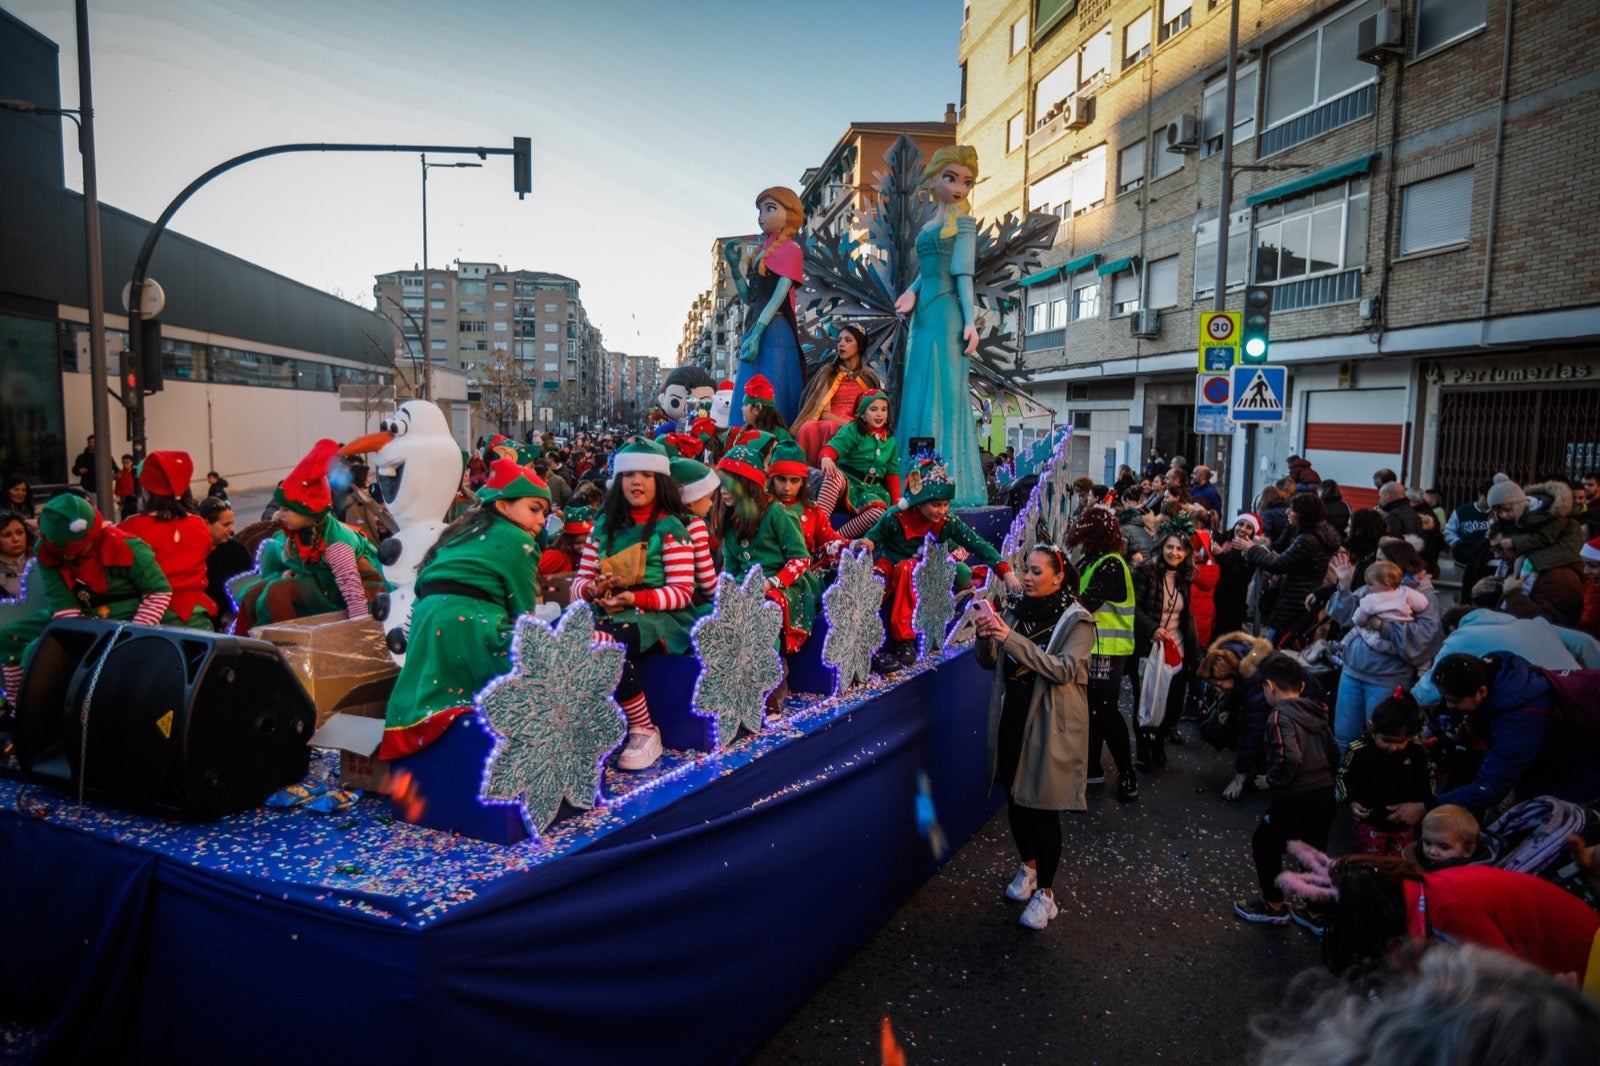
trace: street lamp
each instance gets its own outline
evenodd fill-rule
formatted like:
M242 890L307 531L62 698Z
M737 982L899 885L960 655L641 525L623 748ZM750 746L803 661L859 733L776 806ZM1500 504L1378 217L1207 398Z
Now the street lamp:
M423 389L426 399L433 401L431 363L431 312L429 308L428 255L427 192L428 169L436 168L482 168L482 163L459 162L449 163L429 163L424 153L420 156L422 184L422 230L423 248L422 269L424 310L422 339L424 352L423 375Z

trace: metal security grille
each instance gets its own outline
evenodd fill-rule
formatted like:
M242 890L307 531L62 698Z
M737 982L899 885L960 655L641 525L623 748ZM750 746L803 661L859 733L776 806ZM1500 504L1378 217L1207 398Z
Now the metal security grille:
M1502 471L1523 486L1550 474L1576 478L1585 470L1600 468L1600 387L1563 386L1551 389L1490 389L1446 390L1441 394L1437 484L1449 508L1473 497L1475 485Z

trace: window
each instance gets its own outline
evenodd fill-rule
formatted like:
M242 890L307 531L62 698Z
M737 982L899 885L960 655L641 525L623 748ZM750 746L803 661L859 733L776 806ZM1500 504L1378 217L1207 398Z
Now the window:
M1035 40L1041 39L1057 26L1064 22L1077 9L1077 0L1034 0L1035 18Z
M497 311L503 311L507 310L507 303L504 301L495 301L492 308Z
M1159 41L1163 44L1190 26L1192 13L1192 0L1161 0L1161 27L1159 35Z
M443 350L446 345L445 339L436 337L434 338L430 338L430 350Z
M1468 238L1474 171L1469 168L1404 187L1403 194L1400 252L1407 254L1464 243Z
M1228 291L1242 289L1246 282L1250 244L1251 212L1247 209L1231 213L1229 221L1229 236L1227 244L1226 281ZM1211 298L1214 292L1215 268L1219 225L1217 219L1209 219L1196 225L1196 242L1194 262L1194 295L1196 300Z
M1076 53L1070 55L1043 77L1036 85L1034 96L1034 130L1038 129L1063 112L1070 104L1071 98L1076 91L1078 79L1078 57Z
M446 319L441 317L442 318L430 318L430 327L434 329L444 329L447 324Z
M1100 287L1098 274L1091 269L1079 273L1072 278L1071 317L1074 322L1098 317Z
M403 288L422 288L422 278L419 276L406 276L402 278L402 284Z
M1007 122L1007 144L1006 149L1008 153L1023 145L1026 139L1024 112L1019 111Z
M559 371L559 363L547 361L543 364L543 368L546 373L553 373Z
M964 114L967 101L967 63L961 63L959 67L960 73L958 104L958 117Z
M1111 312L1113 317L1130 315L1140 310L1140 287L1138 274L1131 270L1124 270L1112 276L1112 308Z
M1486 0L1418 0L1414 55L1420 55L1464 37L1486 25Z
M1029 200L1030 210L1055 214L1062 219L1070 218L1072 194L1072 167L1063 167L1029 186Z
M1255 278L1257 282L1282 282L1364 264L1369 194L1369 180L1362 178L1256 206L1255 255Z
M1049 305L1048 300L1042 299L1040 301L1029 305L1028 326L1029 332L1035 334L1049 330Z
M1178 284L1179 256L1173 255L1148 264L1146 268L1146 306L1153 309L1172 308L1178 304ZM1242 248L1246 243L1242 240L1239 242Z
M553 303L545 303L543 306L543 310L547 313L554 313L558 311L558 305Z
M1010 55L1014 56L1025 50L1028 45L1028 16L1025 14L1012 24L1010 34Z
M1080 88L1103 82L1110 70L1112 51L1112 31L1109 25L1088 40L1079 48Z
M429 307L432 309L438 309L442 310L445 306L445 302L443 298L433 297L429 299Z
M507 283L503 281L497 281L493 283L493 291L498 292L506 292L508 289Z
M480 281L462 281L459 285L459 293L465 295L484 295L486 292L486 286L484 282Z
M430 290L443 290L445 286L442 280L431 280L428 286Z
M1124 193L1141 187L1144 183L1144 174L1146 158L1146 140L1140 140L1120 150L1118 165L1118 193Z
M1377 79L1377 68L1356 58L1356 39L1359 22L1376 11L1379 0L1366 1L1315 27L1269 56L1264 122L1266 128L1272 128Z
M458 304L458 314L481 314L485 313L485 303L482 301L466 301Z
M1050 303L1050 324L1052 329L1064 328L1068 319L1068 301L1064 287L1057 287Z
M559 350L559 346L557 342L545 342L542 349L546 352L556 352Z
M1122 68L1127 69L1151 53L1151 27L1152 11L1145 11L1124 27L1123 34L1124 42Z
M1181 169L1184 163L1185 153L1169 150L1166 146L1166 128L1164 124L1152 132L1152 141L1159 147L1152 153L1150 178L1152 182Z
M1201 155L1205 158L1222 150L1226 100L1226 78L1219 78L1207 85L1203 94ZM1249 140L1255 134L1255 113L1258 66L1252 63L1237 67L1235 80L1236 90L1233 141L1238 144Z
M545 332L558 332L559 328L557 323L546 322L543 327Z
M481 333L487 331L487 323L480 320L461 321L458 326L458 332L463 333Z
M494 332L506 332L508 329L508 323L501 321L496 321L493 325Z
M404 309L411 310L421 310L423 307L423 297L406 295L403 298L402 304Z
M1072 187L1070 203L1072 216L1080 215L1104 204L1106 196L1106 146L1102 144L1090 150L1079 160L1070 166Z

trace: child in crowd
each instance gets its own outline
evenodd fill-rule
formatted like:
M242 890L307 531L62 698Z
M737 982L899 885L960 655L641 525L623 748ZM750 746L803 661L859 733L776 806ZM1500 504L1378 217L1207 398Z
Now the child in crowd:
M562 513L563 522L560 533L540 555L538 571L541 578L575 572L581 558L583 545L592 530L596 514L595 505L603 495L600 489L591 483L585 483L572 493Z
M798 650L813 629L821 591L815 575L810 573L811 557L794 516L768 494L765 464L761 457L761 442L757 441L733 446L717 465L723 475L722 504L712 519L722 539L723 570L741 583L752 567L759 565L766 576L767 598L778 604L784 611L784 627L779 652L792 653Z
M773 450L768 466L768 490L777 502L795 518L800 527L814 569L825 569L836 562L839 550L846 542L833 529L822 509L811 499L808 484L810 470L806 463L804 452L797 443L781 442Z
M694 549L695 594L697 605L708 605L714 600L718 582L720 540L714 537L707 524L707 518L720 498L721 481L716 472L700 462L689 458L673 458L670 463L672 478L677 483L687 514L686 526Z
M1404 571L1392 562L1379 560L1370 564L1365 573L1366 593L1357 603L1351 619L1351 631L1345 641L1356 639L1356 634L1376 651L1392 655L1401 654L1385 636L1364 624L1372 618L1401 623L1413 622L1417 614L1427 611L1429 603L1428 598L1415 588L1403 584Z
M787 425L776 407L774 386L764 375L756 374L746 382L742 410L744 426L729 429L725 444L729 449L735 444L749 440L752 433L766 434L771 438L764 442L763 458L769 456L773 446L780 442L794 440Z
M1453 804L1442 804L1427 812L1420 825L1420 839L1412 848L1408 848L1405 857L1413 859L1424 870L1430 872L1471 863L1478 851L1480 828L1478 821L1466 808Z
M423 560L418 575L407 656L388 703L380 757L386 759L412 754L432 743L457 718L472 711L475 695L491 680L509 671L511 642L517 617L533 611L539 601L534 538L544 525L552 503L549 489L533 471L507 458L496 458L478 495L478 505L444 531Z
M120 519L124 519L136 513L137 493L136 472L133 455L125 453L121 457L121 465L115 477L114 491L118 501L118 513Z
M228 501L227 491L230 484L216 471L207 471L206 477L208 485L207 497Z
M857 517L840 527L846 539L861 536L901 499L899 447L889 430L889 401L885 393L874 391L863 394L857 403L855 420L839 430L821 450L821 461L824 477L817 504L824 515L831 515L838 505Z
M146 503L141 512L124 519L119 527L149 544L174 591L170 609L185 626L210 630L219 608L208 592L207 559L214 545L209 525L188 506L193 503L189 488L194 466L191 456L181 451L157 451L148 453L139 471L139 481L146 493Z
M1337 774L1338 800L1349 804L1353 815L1352 828L1358 852L1370 855L1399 856L1416 835L1412 827L1392 818L1389 808L1398 803L1429 801L1435 792L1425 751L1418 739L1423 714L1412 696L1399 687L1374 708L1363 736L1349 746Z

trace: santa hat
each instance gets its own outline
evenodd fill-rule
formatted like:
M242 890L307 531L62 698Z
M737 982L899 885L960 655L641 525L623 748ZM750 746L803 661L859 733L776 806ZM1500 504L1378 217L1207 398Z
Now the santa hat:
M329 511L332 503L328 472L339 451L338 443L330 439L322 439L317 442L307 454L275 490L273 500L279 507L288 509L306 517L321 517Z
M904 510L923 503L952 500L955 492L955 485L940 457L936 455L923 455L914 460L913 467L904 482L902 495L898 505L899 509Z
M692 458L680 457L671 460L671 476L678 485L683 502L687 504L695 502L709 495L720 487L720 479L712 469Z
M768 476L798 476L804 478L809 476L809 469L804 452L798 444L791 440L780 440L772 450L768 458L767 471Z
M705 443L701 438L691 433L669 432L664 437L658 438L665 447L671 450L676 450L682 457L693 458L699 455Z
M731 447L718 464L717 469L729 472L745 478L764 488L766 480L765 460L759 447L754 443L738 443Z
M621 446L615 454L612 473L617 476L629 472L649 472L670 476L670 460L665 447L656 441L637 438Z
M491 464L485 484L476 492L480 504L487 504L500 499L511 500L530 497L543 499L549 505L552 497L547 484L531 469L507 458L498 458Z
M1595 563L1600 563L1600 537L1597 537L1585 543L1580 550L1580 557L1583 561Z
M723 380L716 388L716 394L721 394L725 393L731 396L735 389L735 383L730 380Z
M157 451L148 453L140 468L139 483L154 496L181 497L188 489L193 478L194 464L188 453L181 451Z
M863 415L870 404L876 401L882 401L888 406L889 400L887 394L881 391L869 391L863 393L858 399L855 409L855 413L858 417Z
M1241 523L1249 523L1253 529L1253 535L1259 536L1263 530L1262 522L1258 515L1253 512L1242 512L1233 520L1232 527L1236 527Z
M102 524L103 520L97 511L88 501L73 493L64 493L53 498L41 509L39 519L39 531L41 539L50 544L61 547L83 540Z
M597 515L596 509L591 507L573 507L565 510L563 517L562 534L586 535L592 532Z
M773 385L764 375L756 374L746 382L743 403L749 405L775 407L775 393Z

